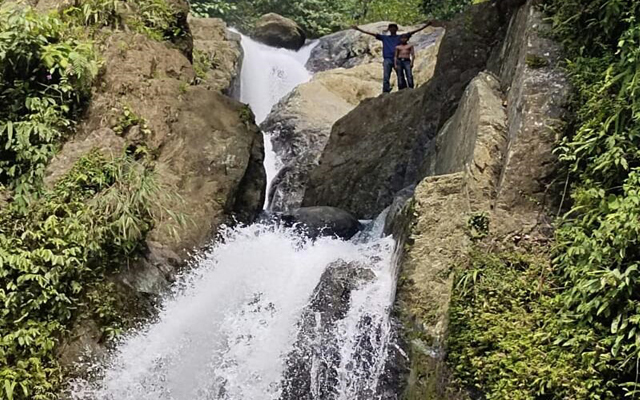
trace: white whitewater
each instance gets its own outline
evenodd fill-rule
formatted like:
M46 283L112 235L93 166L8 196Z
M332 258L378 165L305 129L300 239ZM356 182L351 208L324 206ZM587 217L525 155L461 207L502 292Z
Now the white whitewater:
M71 393L75 400L266 400L279 398L286 358L297 338L299 319L328 264L339 259L349 262L360 262L373 270L375 279L353 292L348 314L337 327L336 338L339 344L341 359L338 370L339 382L335 399L352 400L365 388L374 391L385 364L386 348L390 330L389 313L394 296L395 276L393 253L394 241L390 238L378 238L380 231L372 232L371 240L357 242L323 238L313 242L303 240L295 231L257 225L225 231L223 240L199 260L196 268L183 277L172 294L166 298L156 323L125 336L105 366L97 366L94 380L73 382ZM372 321L364 328L374 333L362 332L361 322L365 317ZM360 360L364 357L374 362L363 365ZM308 399L322 399L311 394ZM314 386L326 384L316 381Z
M90 378L71 381L67 395L76 400L281 400L287 368L287 361L298 339L301 318L328 265L338 260L362 264L373 271L373 277L353 290L347 314L334 326L331 336L338 348L339 362L333 366L337 380L327 381L317 368L325 361L316 357L303 361L312 366L309 378L310 391L304 400L334 400L377 399L376 390L385 367L387 350L391 334L390 312L395 294L396 268L393 238L381 236L384 214L369 229L350 241L322 237L315 241L306 240L295 230L260 224L223 230L220 241L200 257L163 301L156 320L148 325L125 335L106 360L90 367ZM308 55L274 50L243 38L246 65L243 71L243 99L251 104L258 118L264 118L273 104L301 81L309 78L308 74L291 64L296 60L299 67ZM331 384L331 396L321 389Z
M280 48L274 48L255 41L241 34L241 41L244 52L244 58L241 73L241 93L240 100L250 106L255 115L257 125L261 124L267 117L273 106L297 86L310 80L312 75L305 66L316 43L312 42L306 45L297 52ZM270 183L282 166L272 148L270 137L269 133L264 133L265 157L265 167L267 179L267 194L269 191Z

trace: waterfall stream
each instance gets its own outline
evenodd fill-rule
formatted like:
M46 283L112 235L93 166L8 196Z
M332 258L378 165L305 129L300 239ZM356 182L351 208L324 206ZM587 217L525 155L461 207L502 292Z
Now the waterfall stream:
M241 92L240 101L250 105L254 114L258 125L262 123L267 117L274 105L298 85L307 82L313 75L304 67L316 43L310 42L297 52L285 49L276 49L255 41L246 36L242 35L242 45L244 53L244 57L241 74ZM264 132L265 160L264 165L266 170L267 184L266 193L269 193L270 183L281 167L280 163L272 147L270 134ZM265 209L269 200L265 199Z
M393 238L382 236L384 214L351 241L325 237L314 241L304 238L297 230L261 224L223 229L220 241L198 257L164 299L154 322L125 335L106 360L92 367L91 378L71 382L69 396L76 400L326 400L379 399L380 380L384 373L391 333L390 312L395 294L396 267ZM245 64L242 73L242 99L251 105L258 121L263 120L273 105L297 85L309 79L311 75L303 68L311 46L297 53L273 49L244 38Z

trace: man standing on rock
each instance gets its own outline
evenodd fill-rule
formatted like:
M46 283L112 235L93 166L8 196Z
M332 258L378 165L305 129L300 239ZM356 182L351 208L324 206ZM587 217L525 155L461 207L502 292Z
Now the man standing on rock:
M420 28L400 35L398 33L398 25L394 23L389 24L388 29L389 35L378 34L366 31L356 26L351 27L360 32L374 37L382 42L383 48L383 92L386 93L391 92L391 86L390 82L391 72L394 69L396 48L401 42L401 37L405 35L410 38L412 35L421 31L428 27L431 23L429 22Z
M414 89L414 82L412 70L414 65L415 55L415 49L413 45L409 43L409 39L408 35L401 35L401 43L396 47L395 54L395 67L398 78L398 89L402 90L407 88Z

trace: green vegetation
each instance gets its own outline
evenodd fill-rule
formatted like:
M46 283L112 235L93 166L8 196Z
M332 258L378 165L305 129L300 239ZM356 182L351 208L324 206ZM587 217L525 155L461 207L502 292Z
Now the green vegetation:
M572 332L569 327L565 333L557 319L558 305L555 294L559 288L548 261L548 255L534 245L522 254L513 250L492 250L486 243L476 245L467 265L457 268L454 294L451 305L448 361L453 369L456 384L472 392L481 393L489 400L496 399L522 400L537 399L592 399L607 398L604 381L588 366L583 364L581 354L556 343L558 335Z
M170 40L178 39L186 33L180 25L177 17L179 12L168 0L88 0L77 6L65 9L61 18L72 26L84 26L94 30L102 27L121 28L125 26L137 33L144 34L156 40Z
M0 313L0 382L4 392L0 391L0 398L12 398L37 399L53 398L60 380L54 352L56 347L66 330L78 315L96 312L104 319L114 322L115 317L106 310L87 309L89 290L105 279L105 272L115 271L125 258L130 256L136 251L154 219L163 211L157 204L164 191L159 188L150 169L126 156L109 162L96 151L79 161L67 175L51 190L47 190L24 211L13 207L5 207L0 214L0 276L2 284L0 299L4 306Z
M609 386L616 397L640 395L638 388L638 360L640 356L640 301L637 295L640 288L640 93L640 2L629 0L557 1L550 2L547 9L554 24L555 32L569 52L568 70L575 88L574 117L558 150L560 157L570 171L572 208L560 224L557 235L556 269L567 289L562 295L564 318L577 327L576 334L562 336L563 345L583 354L585 363L608 381Z
M197 15L218 17L223 19L233 26L245 32L249 32L258 18L263 14L274 12L290 18L299 23L312 38L328 34L355 24L361 24L385 20L407 25L415 24L430 19L446 19L450 18L462 10L466 5L470 4L473 0L350 0L344 1L334 0L193 0L192 9Z
M553 253L529 257L478 247L468 266L459 270L451 317L452 331L449 360L457 380L463 387L480 392L488 399L631 399L640 396L640 297L640 169L640 2L629 0L548 0L545 7L553 27L552 34L564 44L568 54L567 70L574 87L571 118L567 121L565 134L556 151L564 166L570 189L570 210L558 222ZM531 68L539 67L537 60L527 60ZM535 248L519 250L536 255Z
M43 175L45 166L54 154L58 145L70 130L82 104L88 97L92 81L98 71L99 64L91 43L71 37L69 25L54 16L42 16L29 9L22 10L2 8L0 12L0 24L3 28L0 38L0 184L14 191L14 199L20 206L25 207Z
M0 205L0 307L0 400L39 400L56 398L62 378L56 359L58 347L77 319L90 317L99 323L106 339L119 332L123 325L117 292L107 278L126 260L137 255L148 231L153 228L153 221L176 217L164 207L175 200L171 192L157 184L143 143L139 143L115 160L105 158L95 151L80 159L53 188L45 188L43 179L46 166L69 135L73 133L76 121L90 97L92 84L102 66L93 41L105 35L101 30L125 26L159 40L174 40L184 33L178 26L177 11L164 0L146 0L131 2L112 0L90 0L59 13L40 14L29 8L5 6L0 8L0 177L0 189L3 199ZM136 124L144 135L149 132L144 120L125 107L117 126L122 134Z

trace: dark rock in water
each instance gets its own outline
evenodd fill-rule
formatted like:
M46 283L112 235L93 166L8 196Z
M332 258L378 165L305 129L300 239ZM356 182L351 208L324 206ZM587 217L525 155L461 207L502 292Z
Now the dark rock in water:
M256 23L252 37L256 40L271 46L285 48L292 50L299 50L305 43L306 39L306 35L302 28L294 21L274 13L269 13L261 17Z
M304 312L299 323L299 333L294 349L287 357L286 368L284 375L281 400L331 399L335 397L335 391L338 381L336 368L340 365L339 345L335 332L337 322L344 318L349 310L352 292L368 281L374 280L375 275L371 270L361 265L339 260L328 266L314 292L307 308Z
M297 209L289 213L280 214L280 219L284 222L285 226L292 226L297 225L302 228L309 237L314 238L325 236L335 236L347 240L353 237L362 227L359 221L346 211L332 207L317 206L319 207L305 207Z

